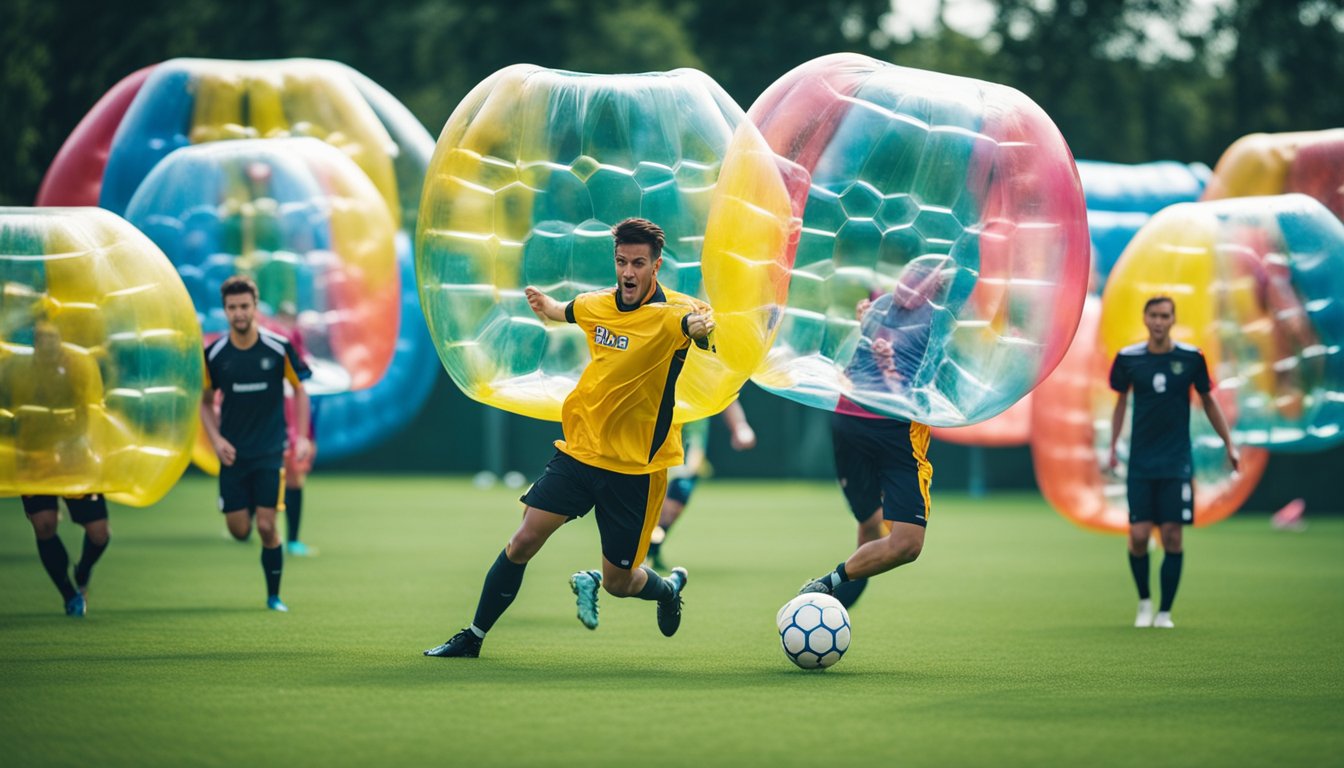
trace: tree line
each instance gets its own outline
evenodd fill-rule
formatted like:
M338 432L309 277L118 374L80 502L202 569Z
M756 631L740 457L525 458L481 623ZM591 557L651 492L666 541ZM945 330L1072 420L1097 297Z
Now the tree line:
M697 67L715 78L745 109L777 77L804 61L831 52L854 51L898 64L1010 84L1031 97L1053 117L1078 158L1130 162L1166 159L1212 163L1233 140L1248 133L1344 127L1344 0L1230 0L1214 4L1181 0L996 0L985 33L971 37L938 21L903 37L892 34L893 0L779 0L770 4L668 0L529 0L498 4L467 0L254 0L242 4L226 0L132 0L115 4L90 0L5 0L0 35L0 150L10 169L0 176L0 205L31 205L44 171L75 124L114 83L139 68L177 57L244 59L310 57L339 60L366 74L404 102L435 135L467 90L499 68L519 62L598 74ZM1208 25L1188 30L1174 22L1200 7L1213 10ZM940 20L944 0L935 0Z

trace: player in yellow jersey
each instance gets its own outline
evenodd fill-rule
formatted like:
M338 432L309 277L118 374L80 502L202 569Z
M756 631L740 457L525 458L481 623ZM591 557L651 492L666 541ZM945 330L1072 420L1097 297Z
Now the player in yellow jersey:
M583 294L564 305L531 286L525 290L531 308L544 320L574 322L585 332L592 359L561 408L564 439L556 442L557 452L521 501L525 504L523 521L487 574L472 624L424 655L443 657L478 657L483 638L516 597L527 564L560 526L595 509L603 556L602 584L610 595L656 601L659 629L669 637L678 630L687 571L677 567L667 579L642 566L665 493L668 468L683 463L680 427L672 423L675 385L692 342L705 349L715 325L708 305L664 288L656 281L666 236L658 226L644 219L626 219L612 228L617 288Z

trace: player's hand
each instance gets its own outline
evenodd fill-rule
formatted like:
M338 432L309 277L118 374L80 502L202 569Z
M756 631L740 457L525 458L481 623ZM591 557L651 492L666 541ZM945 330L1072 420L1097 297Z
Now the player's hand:
M1115 472L1119 464L1119 460L1116 447L1113 444L1110 449L1108 461L1108 468L1111 472Z
M869 298L864 298L857 303L856 308L856 320L861 322L864 316L872 306L872 302Z
M894 349L890 341L885 338L876 338L871 343L871 350L874 356L890 359L894 356Z
M701 340L706 339L715 328L715 324L710 313L700 314L693 313L687 316L686 323L686 327L688 334L692 339Z
M1228 444L1226 450L1227 459L1234 472L1239 471L1240 457L1239 452L1235 446L1231 444Z
M215 451L223 466L232 466L236 459L236 449L227 439L220 437L214 444Z
M296 462L301 463L306 462L310 457L312 453L312 444L309 438L305 436L297 436L294 448L294 457Z
M531 309L543 320L549 319L548 310L549 306L554 300L544 293L531 286L527 286L524 291L526 298Z
M730 437L730 443L732 448L736 451L744 451L754 448L757 442L755 432L749 425L744 424L734 429Z

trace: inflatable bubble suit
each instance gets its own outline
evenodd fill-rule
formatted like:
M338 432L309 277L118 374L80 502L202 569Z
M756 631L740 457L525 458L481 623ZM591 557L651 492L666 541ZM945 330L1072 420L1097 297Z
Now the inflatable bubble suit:
M749 115L775 151L795 165L809 182L785 318L765 365L752 380L772 392L814 407L833 410L842 396L878 413L937 426L963 426L993 417L1024 396L1058 363L1071 339L1086 291L1090 250L1082 191L1069 149L1045 112L1017 90L985 82L899 67L854 54L836 54L810 61L781 77L752 106ZM874 296L873 308L861 327L855 305Z
M1344 194L1339 189L1344 186L1344 129L1248 135L1233 142L1219 159L1202 199L1213 200L1236 197L1275 195L1287 192L1301 192L1315 197L1339 216L1344 213Z
M250 62L180 59L143 69L122 80L95 106L66 141L43 182L38 203L46 205L102 205L121 214L152 169L177 148L223 139L316 137L342 151L373 184L398 228L395 234L396 270L402 283L399 304L400 323L393 323L395 352L385 374L365 389L317 397L323 424L321 461L349 456L398 431L420 411L432 389L435 353L420 315L411 248L420 192L434 141L409 111L386 91L356 71L335 62L303 59ZM217 294L200 307L218 307Z
M257 282L261 315L275 318L283 309L296 316L314 374L308 386L316 394L366 388L381 378L391 359L399 321L400 297L394 242L395 224L381 195L359 168L338 149L312 138L259 141L223 141L184 148L167 156L146 176L127 207L126 218L158 244L177 268L194 302L207 340L229 331L219 292L220 285L233 274L248 274Z
M1170 205L1198 200L1211 174L1210 169L1201 163L1188 164L1166 161L1137 164L1123 164L1079 160L1077 166L1085 196L1089 229L1096 252L1095 268L1103 281L1132 238L1153 214Z
M194 437L203 375L202 340L188 293L167 259L145 236L116 215L96 208L0 208L0 425L0 495L79 495L98 492L122 503L145 507L161 498L184 471Z
M1319 450L1344 441L1344 266L1344 225L1319 203L1301 194L1184 204L1167 209L1147 227L1132 259L1128 251L1125 282L1107 288L1106 348L1115 350L1141 326L1142 303L1162 285L1172 286L1177 303L1177 322L1197 333L1220 389L1236 396L1231 410L1238 442L1282 450Z
M1117 396L1107 383L1113 356L1101 345L1102 300L1090 296L1071 346L1056 370L1033 392L1032 429L1031 447L1037 483L1046 499L1065 518L1082 527L1095 531L1123 534L1130 530L1125 474L1128 463L1128 433L1132 418L1132 403L1118 447L1122 463L1113 474L1108 469L1112 415ZM1241 447L1241 471L1231 474L1224 465L1224 446L1212 431L1196 399L1191 416L1192 448L1195 475L1194 523L1203 527L1233 515L1254 489L1267 465L1268 453L1261 449ZM1140 308L1126 307L1138 319L1136 336L1133 319L1125 317L1130 339L1146 339ZM1178 307L1174 337L1193 340L1182 307ZM1220 403L1227 400L1220 391Z
M786 259L795 210L778 163L736 105L710 77L693 70L633 75L589 75L515 64L484 80L462 101L444 126L432 160L422 206L416 252L421 301L442 361L456 384L473 399L522 415L558 421L561 405L590 358L582 330L571 324L542 324L530 309L521 290L531 284L565 303L581 292L614 286L612 225L633 215L655 221L667 234L658 280L666 289L709 300L716 320L715 353L692 348L677 384L676 422L698 419L725 408L761 360L774 334L788 276Z

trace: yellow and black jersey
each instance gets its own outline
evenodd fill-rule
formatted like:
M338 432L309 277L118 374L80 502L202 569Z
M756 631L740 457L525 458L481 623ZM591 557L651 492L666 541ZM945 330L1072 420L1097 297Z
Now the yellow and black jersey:
M297 389L312 373L287 339L270 331L259 328L259 340L247 349L240 349L232 344L228 333L205 347L205 389L220 389L224 394L220 410L220 434L235 447L239 458L256 458L280 454L285 450L287 433L284 415L284 380Z
M627 474L646 474L679 464L684 460L679 427L672 424L676 380L682 370L691 341L686 332L685 321L689 314L708 311L708 306L688 296L656 286L645 302L632 307L620 305L615 289L582 294L564 308L566 319L584 329L592 359L561 408L564 438L555 447L585 464Z

